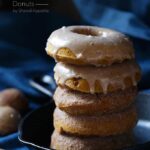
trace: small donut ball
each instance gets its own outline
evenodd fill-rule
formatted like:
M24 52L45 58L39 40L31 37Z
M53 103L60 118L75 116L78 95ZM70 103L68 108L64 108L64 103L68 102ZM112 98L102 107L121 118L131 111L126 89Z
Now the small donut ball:
M17 112L14 108L7 106L2 106L4 107L0 107L0 135L5 135L16 131L18 127L18 125L20 121L21 117L18 111Z
M11 88L9 89L7 89L0 92L0 106L10 106L14 108L19 111L23 111L27 109L28 107L28 102L26 98L22 92L17 89Z

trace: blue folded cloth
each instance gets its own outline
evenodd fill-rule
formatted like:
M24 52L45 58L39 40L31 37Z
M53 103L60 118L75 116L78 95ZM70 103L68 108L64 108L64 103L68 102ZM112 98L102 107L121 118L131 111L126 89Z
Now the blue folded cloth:
M8 12L1 12L0 15L0 83L0 90L11 87L14 87L19 89L29 96L30 102L30 108L34 109L40 106L42 103L39 99L44 99L43 103L48 101L47 97L42 94L38 92L29 85L29 80L35 76L49 73L49 74L53 74L54 61L46 56L46 54L44 50L47 38L52 31L62 26L66 26L74 24L83 24L92 25L111 28L122 32L128 35L133 40L135 47L137 60L140 65L142 69L143 75L142 80L140 83L140 90L144 90L149 93L150 91L150 49L150 18L149 20L150 12L149 10L150 6L150 1L146 0L145 1L141 0L137 1L133 0L122 1L118 0L74 0L74 3L80 14L81 18L78 22L56 13L52 12L48 13L36 14L29 14L27 13L23 14ZM7 136L0 137L0 147L9 150L18 150L24 150L29 149L20 143L17 138L17 133L14 133Z
M138 3L134 0L133 1L129 0L124 2L117 0L105 0L107 1L101 0L74 0L75 3L82 17L89 23L93 25L111 28L119 31L134 37L146 40L150 40L150 22L148 18L149 18L150 12L149 14L150 1L146 0L145 1L141 0L138 1ZM143 17L144 18L146 19L144 21Z
M0 30L0 86L0 90L13 87L17 88L24 92L29 98L30 105L30 109L34 109L45 103L49 101L49 98L32 88L29 83L29 80L37 76L45 74L53 74L54 60L49 58L46 54L45 49L47 39L51 31L64 25L69 25L75 22L65 18L64 18L56 14L54 15L62 22L58 24L57 20L53 21L53 24L51 24L52 18L51 14L14 14L11 12L1 12L0 15ZM17 133L6 136L0 136L0 147L9 150L14 150L12 149L19 150L24 150L28 149L19 142L17 137Z

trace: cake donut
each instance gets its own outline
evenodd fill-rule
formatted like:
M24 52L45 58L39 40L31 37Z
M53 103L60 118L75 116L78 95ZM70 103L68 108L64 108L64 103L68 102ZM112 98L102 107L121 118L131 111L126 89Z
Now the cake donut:
M123 90L130 87L138 85L137 84L137 83L140 79L140 69L138 65L137 65L135 61L131 60L132 61L124 61L123 63L115 64L112 65L107 67L102 67L84 66L79 66L61 63L57 63L55 67L54 68L54 73L55 71L54 77L56 81L57 84L63 87L66 87L70 89L79 91L87 93L106 93L115 91L121 89Z
M137 122L137 114L135 106L133 106L123 111L116 113L102 115L98 113L93 115L72 115L63 111L62 111L58 108L55 109L54 114L54 126L58 133L63 133L63 132L74 135L87 136L101 136L105 137L106 136L117 135L121 134L126 133L133 129Z
M129 134L115 136L107 137L102 137L104 138L98 137L81 137L65 134L66 133L60 134L55 129L51 137L51 144L50 148L60 150L116 150L128 147L134 144L134 141L132 133L127 133Z
M111 92L107 94L94 94L84 93L67 89L67 88L58 87L55 92L53 97L56 105L58 108L70 114L75 115L87 114L92 115L98 112L103 114L107 113L118 112L128 107L133 103L134 103L136 95L137 95L137 87L132 87L124 90L114 91L116 92Z
M84 65L88 65L103 66L110 65L113 63L119 62L119 63L125 60L135 59L133 46L130 40L123 34L113 30L103 28L88 26L70 26L68 27L63 27L53 32L48 39L46 49L47 54L51 56L57 61L59 61L72 64Z

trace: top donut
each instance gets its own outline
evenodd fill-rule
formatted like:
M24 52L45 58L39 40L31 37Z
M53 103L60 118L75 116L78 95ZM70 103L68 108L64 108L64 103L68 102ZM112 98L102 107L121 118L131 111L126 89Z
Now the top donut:
M68 63L70 64L85 65L105 66L110 65L114 63L119 63L125 60L135 59L133 46L130 40L123 34L116 31L104 28L95 27L91 26L70 26L68 27L63 27L53 32L48 39L46 48L47 54L51 56L57 61Z

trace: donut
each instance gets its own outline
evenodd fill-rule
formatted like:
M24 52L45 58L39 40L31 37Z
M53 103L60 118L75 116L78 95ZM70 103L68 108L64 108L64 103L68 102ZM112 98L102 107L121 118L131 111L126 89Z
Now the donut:
M110 65L114 63L119 62L119 63L125 60L129 60L134 59L134 50L133 45L129 39L128 38L128 37L123 34L113 30L103 28L88 26L71 26L67 27L63 27L59 29L54 31L50 36L47 41L46 50L47 54L54 58L57 61L73 64L82 65L88 65L103 66Z
M75 115L90 114L88 115L93 114L98 112L103 114L107 113L118 112L130 106L135 100L135 98L137 94L137 87L132 87L128 89L124 90L114 91L116 92L111 92L107 94L92 94L79 92L77 91L69 90L66 88L58 87L55 92L53 98L57 107L62 110L70 114Z
M66 87L70 89L75 90L82 92L89 93L103 93L112 92L121 89L123 90L130 87L138 85L137 84L137 83L140 79L140 69L138 65L135 61L131 60L132 61L126 61L122 63L118 64L114 64L110 66L106 67L81 66L72 65L68 64L61 63L57 63L55 67L54 68L54 73L55 71L54 77L56 81L57 84L63 87Z
M64 132L69 134L85 136L108 136L121 134L126 133L131 130L133 129L137 122L137 114L135 106L133 106L129 108L117 113L108 114L106 115L102 115L98 113L93 115L72 115L60 110L59 108L56 108L54 112L54 126L56 130L60 133L62 133Z
M51 144L50 148L58 150L116 150L125 148L130 146L134 144L134 139L132 133L128 133L128 134L114 136L106 137L81 137L72 135L64 134L66 133L61 134L59 133L55 130L52 135L51 138Z

